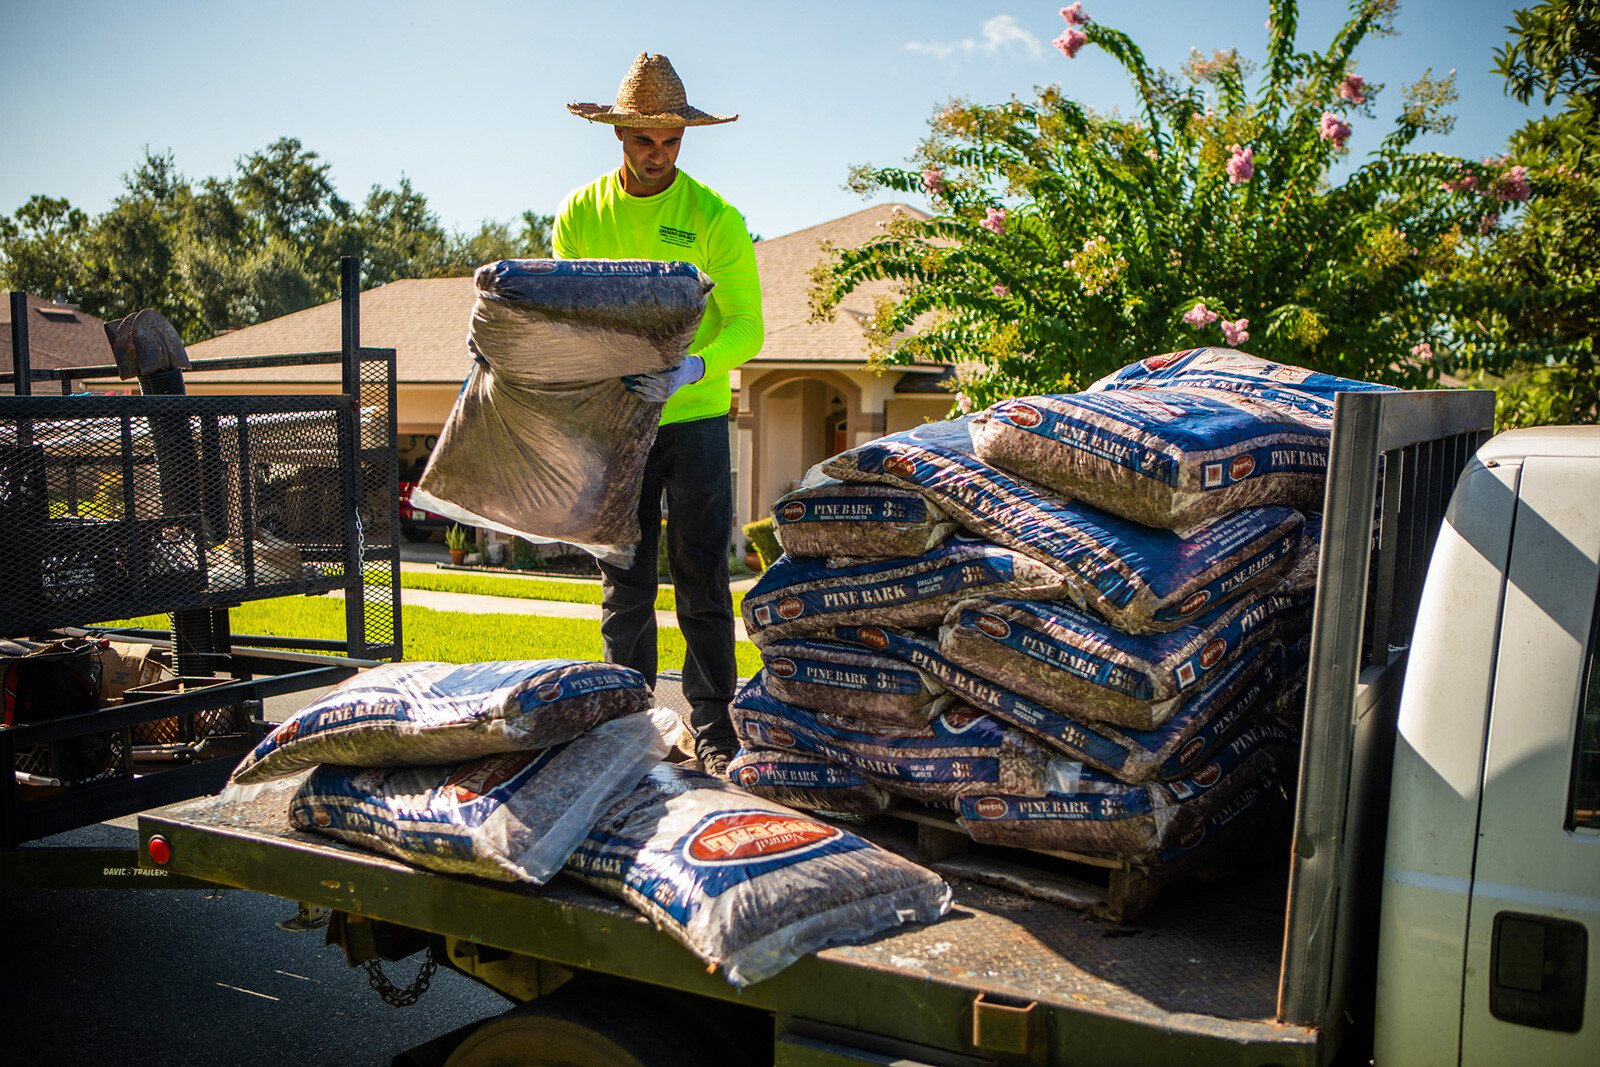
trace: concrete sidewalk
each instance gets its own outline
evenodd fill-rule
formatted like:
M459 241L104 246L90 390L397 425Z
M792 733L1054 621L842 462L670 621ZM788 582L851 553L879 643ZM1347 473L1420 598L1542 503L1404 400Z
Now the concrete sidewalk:
M438 610L482 614L521 614L564 618L601 619L600 605L524 598L413 589L401 589L401 604ZM400 567L403 572L424 573L470 573L457 571L441 572L435 564L448 558L441 544L421 543L404 545ZM656 611L657 626L678 628L679 624L674 611ZM735 640L748 640L742 620L736 610L734 620ZM731 589L743 592L753 586L757 579L750 577L733 581ZM584 579L564 579L538 575L529 575L525 577L559 581L584 582L598 587L598 582ZM524 576L488 570L483 576L517 578ZM331 595L342 596L342 590Z

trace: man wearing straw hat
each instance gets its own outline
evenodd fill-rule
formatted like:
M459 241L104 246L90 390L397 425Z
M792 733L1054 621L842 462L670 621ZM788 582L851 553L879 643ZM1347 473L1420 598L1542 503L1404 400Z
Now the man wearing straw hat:
M665 372L624 377L631 393L663 405L661 424L647 461L638 513L642 537L632 568L600 564L604 580L602 631L605 658L640 671L653 685L657 672L655 605L662 494L667 499L667 556L687 651L683 679L696 755L704 769L721 776L738 745L728 716L737 674L728 557L733 521L728 424L731 396L729 372L759 352L764 332L759 284L752 242L742 216L717 193L676 168L684 128L732 122L739 116L712 115L688 105L683 85L666 56L641 53L621 83L614 104L572 103L567 110L586 119L611 125L622 147L623 166L570 193L558 211L552 232L556 257L673 260L692 262L714 282L703 319L683 362Z

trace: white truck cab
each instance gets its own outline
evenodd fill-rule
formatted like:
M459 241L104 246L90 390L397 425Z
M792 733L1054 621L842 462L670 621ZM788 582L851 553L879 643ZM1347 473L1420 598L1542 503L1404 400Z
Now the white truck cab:
M1418 609L1398 722L1381 905L1374 1050L1376 1064L1594 1064L1600 1061L1600 725L1600 426L1509 431L1486 443L1460 479L1438 539Z

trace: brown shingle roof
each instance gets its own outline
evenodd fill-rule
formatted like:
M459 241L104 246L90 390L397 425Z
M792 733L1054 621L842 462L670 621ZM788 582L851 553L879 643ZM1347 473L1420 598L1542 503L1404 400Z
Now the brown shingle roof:
M361 341L364 346L397 349L397 379L409 382L461 382L471 365L465 345L474 296L473 278L459 278L398 280L362 293L360 308ZM337 300L213 338L187 348L191 359L335 351L340 348L340 306ZM200 381L337 382L341 371L337 364L322 365L252 370L207 372Z
M838 307L833 322L810 322L810 272L822 258L821 243L827 240L840 247L856 247L883 233L885 224L898 211L920 221L928 215L904 204L874 205L843 217L757 244L755 249L762 286L766 341L756 361L820 361L860 365L868 356L862 332L877 297L891 294L895 283L881 279L865 283L847 295Z
M36 370L109 365L114 361L102 320L68 305L57 304L29 294L25 297L28 313L28 349L32 368ZM0 372L10 372L13 368L10 301L0 296ZM41 386L35 382L34 392L56 394L59 387L52 383ZM12 393L11 385L0 385L0 393Z

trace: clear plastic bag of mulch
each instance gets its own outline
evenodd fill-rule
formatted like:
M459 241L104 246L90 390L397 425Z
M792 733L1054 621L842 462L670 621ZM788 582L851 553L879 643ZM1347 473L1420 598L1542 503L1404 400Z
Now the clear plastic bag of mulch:
M468 347L475 361L411 500L414 504L466 524L499 530L534 541L571 543L620 566L630 562L639 536L636 513L645 462L663 406L642 400L625 390L621 375L660 372L682 361L701 319L712 281L690 263L641 260L502 260L478 268Z

